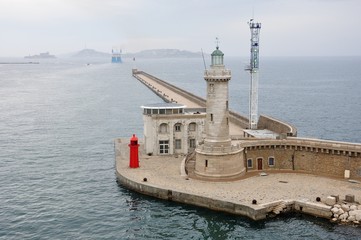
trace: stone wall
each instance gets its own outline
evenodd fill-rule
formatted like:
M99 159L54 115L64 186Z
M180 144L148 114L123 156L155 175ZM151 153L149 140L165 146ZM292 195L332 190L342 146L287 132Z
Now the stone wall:
M282 135L287 136L292 136L296 137L297 135L297 129L293 126L289 124L265 115L261 115L259 118L258 125L258 129L267 129Z
M293 138L285 140L257 140L244 142L240 145L245 148L245 162L247 167L247 159L252 159L252 166L247 168L248 171L261 169L264 170L291 170L302 171L318 175L318 174L344 178L345 170L350 170L350 178L355 179L361 179L361 144L357 144L318 140L312 139L305 139ZM269 158L273 158L273 165L269 164ZM262 163L262 167L258 167L260 163Z

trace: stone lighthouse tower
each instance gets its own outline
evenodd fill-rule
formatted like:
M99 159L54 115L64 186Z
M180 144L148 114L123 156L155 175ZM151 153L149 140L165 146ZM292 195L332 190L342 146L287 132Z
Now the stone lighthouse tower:
M229 122L230 124L228 105L228 82L231 78L231 71L225 68L223 61L224 55L217 45L216 49L211 55L211 64L210 69L205 70L204 76L207 86L206 118L205 127L206 136L203 144L198 146L196 150L196 156L195 173L198 177L208 179L227 179L236 178L244 173L245 170L242 149L238 146L232 146L231 139L229 133Z

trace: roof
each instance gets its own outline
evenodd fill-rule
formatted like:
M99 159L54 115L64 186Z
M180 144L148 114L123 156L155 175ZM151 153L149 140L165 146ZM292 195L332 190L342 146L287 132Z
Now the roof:
M264 138L271 139L275 139L280 135L270 130L266 129L253 130L249 129L244 129L243 131L257 138Z
M224 54L220 49L219 51L219 47L217 45L216 50L215 49L211 55L212 56L224 56Z
M157 103L153 104L149 104L141 106L141 108L146 109L176 109L185 108L186 106L186 105L175 103Z

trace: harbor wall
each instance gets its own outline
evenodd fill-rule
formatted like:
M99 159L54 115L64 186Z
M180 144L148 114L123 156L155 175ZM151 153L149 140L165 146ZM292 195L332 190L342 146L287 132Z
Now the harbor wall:
M281 140L261 140L245 141L240 144L245 148L245 161L251 159L253 164L247 167L247 171L258 170L289 170L302 171L318 175L325 175L335 177L344 177L348 175L347 171L349 171L349 176L346 178L361 179L361 144L312 139L300 138L289 138ZM273 164L270 164L270 158L273 158Z
M258 128L261 129L267 129L277 133L284 137L287 136L297 136L297 129L293 126L292 125L281 121L276 119L269 116L264 115L260 115L258 123Z
M255 220L260 220L277 215L283 212L298 212L328 219L332 217L331 207L321 203L315 203L307 201L293 200L285 200L283 199L276 201L263 204L255 204L249 205L212 198L185 192L177 191L171 188L165 188L161 186L152 184L150 181L145 181L138 177L138 175L134 178L127 176L126 172L130 170L121 166L121 163L127 155L128 152L122 152L121 141L117 140L115 143L115 150L116 158L115 165L117 182L124 187L133 191L146 195L160 199L192 205L209 209L243 216Z
M152 186L145 183L141 183L127 178L117 171L117 179L119 184L129 189L137 192L143 194L161 199L202 207L213 210L225 212L244 216L250 218L254 220L259 220L267 218L267 208L263 207L259 207L257 209L244 205L225 201L192 194L171 190L173 189L165 189L158 186Z

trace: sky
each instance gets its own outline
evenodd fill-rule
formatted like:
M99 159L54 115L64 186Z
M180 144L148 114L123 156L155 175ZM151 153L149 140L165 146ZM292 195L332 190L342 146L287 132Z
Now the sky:
M218 37L220 49L228 56L248 56L250 47L250 31L247 23L251 17L262 24L260 36L260 55L267 56L361 56L361 0L0 0L0 57L20 57L48 51L52 54L65 54L88 48L109 53L114 46L120 48L126 53L136 52L147 49L177 49L197 52L202 49L207 53L212 52L216 45L216 37Z

